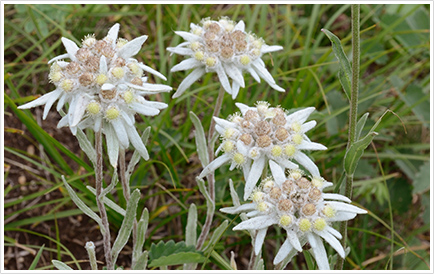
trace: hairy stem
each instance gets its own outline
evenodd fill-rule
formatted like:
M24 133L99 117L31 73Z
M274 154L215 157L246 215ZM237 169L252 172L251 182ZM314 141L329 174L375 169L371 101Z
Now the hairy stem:
M122 185L124 197L127 203L129 202L130 198L130 190L129 183L126 178L126 167L125 154L125 150L121 149L119 154L119 158L120 180ZM133 252L138 248L142 251L141 249L142 247L137 247L136 245L137 233L137 219L135 218L134 220L132 233L133 243L133 251L132 266L133 270L136 263L136 259L138 258L134 255L139 253L135 252L137 253Z
M351 18L352 26L352 54L353 58L352 67L352 75L351 90L350 109L349 132L348 134L349 138L347 146L348 150L355 141L356 131L357 118L358 96L359 81L360 67L360 4L352 4L351 6L352 20ZM345 195L350 199L352 199L353 174L347 174L346 176ZM342 236L341 243L345 250L345 244L347 236L347 227L348 221L343 221L340 226L340 232ZM335 269L339 270L343 270L344 259L338 256L338 258Z
M102 222L105 231L103 234L103 241L105 257L108 270L114 270L114 267L111 256L111 248L110 233L108 219L105 206L102 200L101 193L103 189L102 181L103 173L103 168L102 145L102 135L101 131L95 132L95 148L97 156L96 163L95 177L96 181L96 199Z
M202 247L205 240L209 233L212 224L213 214L207 214L207 216L201 233L199 236L196 247L198 250ZM208 143L208 148L209 162L212 162L214 159L214 143L212 142L215 129L215 121L211 117L211 121L207 139ZM218 117L220 113L225 92L224 88L220 87L219 93L216 102L214 110L212 117ZM215 180L214 173L207 176L208 184L208 189L210 197L213 202L215 201Z

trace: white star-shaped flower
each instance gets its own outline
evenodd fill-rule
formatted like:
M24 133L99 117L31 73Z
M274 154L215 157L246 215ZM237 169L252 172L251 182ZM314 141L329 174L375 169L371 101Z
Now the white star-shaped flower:
M242 167L246 181L244 196L245 200L249 197L257 183L267 163L271 159L284 168L294 169L299 167L290 160L295 160L309 171L313 177L319 177L319 170L312 160L301 151L304 150L323 150L327 148L319 143L315 143L309 140L305 133L316 125L315 121L306 122L309 115L313 112L315 108L311 107L300 110L288 115L281 107L270 108L268 103L264 102L258 102L256 107L249 107L240 103L236 103L237 107L241 110L241 115L233 115L227 120L214 117L216 124L216 131L220 134L222 141L215 154L223 150L223 155L217 158L207 166L198 177L203 178L225 163L231 162L230 170L236 167Z
M143 158L148 159L148 152L134 126L135 120L134 115L137 113L149 116L157 115L163 109L167 107L166 103L148 101L143 96L163 92L169 92L172 88L166 85L154 84L147 83L147 78L143 76L144 71L151 73L165 80L164 75L131 57L136 55L146 40L147 36L141 36L130 41L118 37L120 24L115 24L109 31L105 38L98 40L92 35L86 36L80 49L72 40L62 37L62 42L66 49L67 53L56 57L50 60L51 65L49 77L51 82L56 85L56 89L33 101L19 107L21 109L25 109L45 105L43 119L45 119L54 102L58 101L56 110L60 111L68 102L69 106L67 113L59 122L58 127L69 126L72 132L76 133L77 128L92 128L96 131L102 131L106 136L109 154L110 163L116 167L119 148L126 149L130 143L134 146ZM62 60L66 58L70 59L70 63Z
M231 214L247 213L248 219L235 226L233 230L257 230L254 249L258 256L264 241L268 227L274 225L278 225L286 231L287 237L275 257L273 263L277 264L284 260L292 250L302 251L303 243L307 242L311 245L313 253L319 269L329 269L329 263L322 239L331 245L341 257L345 257L344 249L338 240L342 238L341 234L330 225L334 222L352 219L358 214L365 214L367 211L350 204L350 199L339 194L321 192L324 188L333 185L320 177L308 179L298 170L292 170L287 177L284 171L275 161L270 160L270 169L273 176L265 179L259 188L255 189L250 198L253 202L234 207L223 208L219 211Z
M182 81L173 97L176 98L182 95L186 89L207 72L216 72L223 88L235 99L239 91L240 87L246 87L242 73L245 71L249 72L256 81L260 83L260 78L264 79L272 88L283 93L284 89L278 86L271 75L266 68L264 63L261 58L264 53L273 52L284 48L280 46L270 46L266 45L262 38L258 38L253 34L246 32L244 22L240 21L236 24L224 16L218 21L214 21L207 18L202 20L200 25L191 23L190 28L190 32L180 31L175 31L176 34L182 37L186 41L175 47L166 48L170 52L190 57L171 68L171 72L193 69L193 71ZM233 80L231 86L229 78Z

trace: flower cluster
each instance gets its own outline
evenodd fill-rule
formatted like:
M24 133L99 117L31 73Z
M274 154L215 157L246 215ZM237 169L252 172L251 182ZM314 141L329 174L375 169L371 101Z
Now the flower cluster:
M177 91L172 98L180 97L184 91L203 75L207 72L216 72L223 87L235 100L241 86L243 89L245 85L242 73L246 69L259 83L261 77L274 89L283 92L284 90L276 84L270 73L266 69L261 57L265 53L281 50L282 46L270 46L266 45L263 39L257 37L253 34L245 32L245 26L243 21L236 23L223 16L219 21L214 21L207 18L202 20L201 25L191 24L190 32L178 31L174 32L179 35L187 41L175 47L169 47L167 50L173 53L190 56L190 58L183 61L171 69L172 72L182 70L195 69L180 84ZM229 77L233 80L232 87L229 82Z
M241 205L237 207L222 208L221 211L226 213L235 214L246 212L248 219L235 226L233 230L257 230L254 249L257 255L261 251L268 226L277 225L286 230L287 238L274 258L274 264L278 264L285 259L292 250L302 251L302 247L306 241L310 243L315 258L320 269L328 269L329 265L326 252L321 237L330 244L338 253L341 257L345 258L345 252L338 239L342 238L341 234L331 226L332 222L352 219L358 214L368 213L366 211L350 204L350 200L342 195L322 192L323 188L333 185L319 177L309 179L299 170L290 170L288 177L282 168L271 160L269 166L273 176L263 180L260 186L254 190L250 197L253 202Z
M215 117L217 132L221 135L222 141L216 152L223 151L223 155L217 158L206 167L199 176L201 178L206 176L220 166L227 162L231 162L231 169L238 167L242 167L246 181L244 196L245 200L249 197L261 175L267 162L271 159L281 166L287 168L298 168L298 166L290 161L295 160L309 171L314 178L319 177L319 172L317 167L309 157L302 152L302 150L323 150L327 147L317 143L311 142L305 133L316 125L315 121L305 122L310 114L314 111L313 107L303 109L287 115L283 109L279 107L271 108L267 102L258 102L256 107L249 107L240 103L235 104L241 110L241 115L237 114L232 116L227 120L222 119Z
M146 34L130 41L122 38L118 38L119 24L115 24L109 31L107 36L101 40L97 40L94 35L88 35L83 39L81 49L72 41L63 37L62 41L66 49L67 53L56 57L49 61L51 65L49 76L50 81L56 86L55 90L35 100L20 107L22 109L45 105L43 118L45 119L54 102L58 100L57 111L61 110L65 104L70 104L67 113L59 122L58 127L69 126L75 135L77 128L93 128L96 132L101 130L106 136L111 165L116 166L119 148L126 149L130 141L144 159L149 158L146 148L134 126L136 113L151 116L156 115L163 109L167 107L165 103L148 101L143 96L163 92L170 92L171 86L147 83L147 77L143 77L144 71L151 73L165 80L167 79L160 73L131 57L136 55L147 38ZM62 60L69 57L69 63Z

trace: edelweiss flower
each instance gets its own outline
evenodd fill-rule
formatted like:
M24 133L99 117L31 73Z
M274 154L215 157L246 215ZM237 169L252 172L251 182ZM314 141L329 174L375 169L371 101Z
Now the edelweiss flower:
M305 133L316 125L315 121L305 122L315 108L311 107L286 115L284 110L279 107L273 108L269 108L269 104L265 102L258 102L256 107L249 107L240 103L236 103L237 107L241 110L241 115L234 115L227 120L214 117L217 132L221 135L222 141L216 152L223 151L223 155L217 158L207 166L198 177L203 178L226 162L231 162L230 170L236 167L242 166L246 183L244 193L244 198L246 201L252 192L264 169L266 163L271 159L284 168L294 169L299 167L289 160L295 160L309 171L314 178L319 177L319 171L317 167L310 158L300 150L324 150L326 147L318 143L311 142Z
M190 24L190 32L178 31L174 32L179 35L187 41L176 46L167 48L170 52L191 57L172 67L171 72L194 69L181 83L173 97L174 98L181 96L183 92L203 75L208 72L216 72L223 87L235 100L240 88L245 86L243 75L243 71L247 70L258 83L262 77L273 89L283 92L284 90L276 84L270 73L267 70L261 56L265 53L277 51L284 48L280 46L270 46L266 45L262 38L257 38L254 34L246 33L243 21L236 23L223 16L219 21L214 21L207 18L202 20L200 25ZM233 79L232 88L229 82L229 78Z
M86 36L80 49L72 40L62 37L62 41L66 49L67 53L56 57L50 60L51 65L49 77L51 82L56 86L55 90L33 101L19 107L21 109L31 108L45 104L43 119L45 119L54 102L58 100L57 107L58 112L67 102L69 105L68 112L59 122L58 127L69 126L74 135L78 127L83 128L92 128L96 131L102 130L106 137L111 165L116 166L119 148L127 149L130 141L144 159L149 158L146 148L134 126L136 113L151 116L156 115L163 109L167 107L165 103L148 101L143 96L163 92L169 92L171 87L164 85L146 83L148 78L142 77L144 71L151 73L165 80L167 79L160 73L131 57L136 55L147 38L146 34L128 42L125 38L118 38L120 24L115 24L109 31L107 36L101 40L96 40L93 34ZM61 61L65 58L69 58L71 62Z
M322 189L332 184L319 177L308 179L298 170L292 170L286 177L284 170L271 160L269 165L273 176L262 181L261 186L254 191L250 197L253 203L244 204L237 207L222 208L220 211L231 214L246 212L249 219L235 226L233 230L257 230L254 249L258 256L263 244L268 226L277 225L286 230L287 238L276 255L273 263L278 265L294 249L301 252L305 241L309 242L319 269L329 269L329 265L326 252L321 238L330 244L343 259L346 253L338 240L342 238L341 234L331 226L332 222L352 219L358 214L364 214L368 212L350 204L351 200L341 194L322 193Z

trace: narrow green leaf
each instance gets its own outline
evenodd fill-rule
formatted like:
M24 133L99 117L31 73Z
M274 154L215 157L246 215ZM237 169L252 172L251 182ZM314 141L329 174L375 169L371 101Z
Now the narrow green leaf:
M128 165L125 176L126 176L126 181L129 182L130 177L133 172L135 167L139 161L141 157L137 150L135 150ZM146 128L141 137L142 140L144 144L146 144L150 134L151 128L150 126Z
M360 137L364 127L367 119L369 115L369 114L367 111L358 121L356 127L356 132L355 141L358 141Z
M96 152L93 146L89 140L88 139L85 133L79 128L78 129L76 135L77 139L79 143L80 148L84 151L92 163L95 168L96 165Z
M352 145L347 151L344 158L344 167L345 171L349 176L353 175L356 169L358 163L364 151L371 142L375 135L379 134L375 132L369 132L365 137L354 143Z
M132 192L132 193L127 205L126 213L125 217L123 221L117 237L113 245L112 250L112 261L115 263L120 252L127 242L129 238L131 233L134 220L136 217L136 213L138 202L140 198L140 191L137 189Z
M198 184L199 189L202 194L205 197L207 205L207 214L214 214L215 206L214 202L212 201L208 192L206 189L204 180L200 178L196 177L196 180Z
M37 265L37 263L38 263L42 253L45 246L45 244L43 244L36 255L29 268L29 270L35 270L35 269Z
M228 220L226 220L217 228L216 228L210 239L208 244L203 248L204 253L208 256L213 250L216 244L220 239L227 228L229 224Z
M70 186L67 182L64 176L62 175L61 177L64 184L71 198L80 210L85 214L97 222L101 229L102 233L104 233L103 228L104 230L101 220L101 218L81 200L75 192Z
M340 70L338 74L339 79L343 87L345 93L348 99L350 98L352 70L350 63L343 49L341 42L338 37L331 32L326 29L321 29L330 40L332 43L332 49L340 64Z
M133 244L133 251L132 268L134 269L135 265L141 262L139 262L140 258L143 254L142 250L146 239L146 232L148 227L149 217L149 213L146 207L143 211L139 221L137 225L137 231L136 240Z
M109 207L123 216L125 216L126 211L117 204L108 198L109 197L104 196L103 200L104 204L105 204ZM95 188L91 187L92 186L87 186L87 190L88 189L95 195L96 195L96 191Z
M53 265L59 270L73 270L73 269L64 263L60 261L56 260L52 260Z
M203 127L200 120L199 119L191 110L189 114L196 131L195 129L195 140L199 159L201 162L203 167L207 166L209 163L209 158L205 134Z
M194 203L192 204L191 204L189 209L188 214L186 229L186 234L185 239L186 245L191 245L196 246L197 238L197 230L196 232L197 224L197 209Z
M133 268L133 270L145 270L147 266L148 258L148 251L144 251L139 257L137 261L137 262Z

